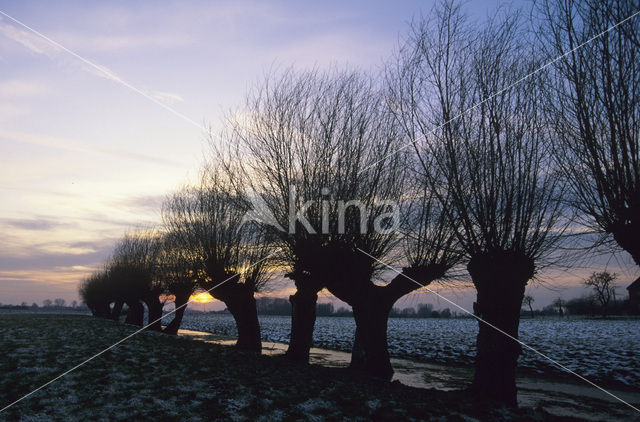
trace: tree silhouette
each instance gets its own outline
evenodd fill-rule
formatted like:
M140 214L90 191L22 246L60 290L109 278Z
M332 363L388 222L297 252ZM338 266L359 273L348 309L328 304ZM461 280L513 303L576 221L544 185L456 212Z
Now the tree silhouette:
M195 271L198 285L201 289L208 291L215 298L224 302L235 319L238 330L237 348L261 352L261 340L254 293L260 290L270 278L270 261L265 259L273 250L262 230L258 230L251 224L243 224L242 218L250 208L245 198L236 193L227 174L214 164L210 164L203 172L200 185L196 187L186 187L169 197L163 208L163 220L176 248L181 251L180 259L191 261L185 264L187 271Z
M534 299L533 297L529 295L525 295L523 298L523 304L527 306L528 306L532 318L534 318L535 315L534 312L532 305L534 301Z
M627 18L638 10L638 2L623 0L594 0L576 1L544 0L537 3L542 20L539 35L542 40L540 44L550 58L565 56L553 64L555 72L552 87L552 99L549 103L550 126L558 137L556 152L559 166L563 171L572 194L567 201L578 211L583 225L597 232L612 236L619 246L630 254L636 264L640 266L640 64L640 22L636 17L585 44L581 44Z
M296 72L290 69L279 76L271 76L248 97L246 118L236 120L234 126L235 156L244 163L245 180L272 213L276 223L269 226L283 246L288 275L296 284L296 293L290 297L292 305L292 332L287 357L307 362L312 340L318 290L324 288L353 307L357 328L355 345L362 345L366 358L362 366L377 377L390 378L393 373L389 362L386 340L386 325L389 311L397 298L421 286L401 276L385 286L377 286L372 280L383 268L378 260L391 252L399 243L392 228L401 223L399 215L394 219L392 205L400 206L405 192L406 154L388 154L401 146L393 116L388 110L384 91L370 78L356 72L344 71L320 72L316 71ZM412 269L412 276L424 283L422 270Z
M401 116L421 164L421 171L430 188L442 202L444 211L455 228L457 240L469 259L467 267L477 292L476 315L481 318L477 343L476 370L471 390L476 394L516 406L515 370L521 346L513 339L518 337L519 316L526 284L534 275L538 266L550 255L562 232L560 207L561 186L552 168L550 138L543 119L542 75L536 74L524 80L519 79L540 67L535 52L526 47L518 16L506 17L499 13L480 31L467 24L458 4L446 2L439 5L430 19L416 22L403 53L408 59L398 65L399 73L406 82L392 105ZM498 328L512 337L508 337L494 328Z
M128 305L128 313L125 322L142 327L144 318L144 310L143 301L148 307L148 321L151 330L161 331L162 304L159 299L162 289L155 276L158 249L159 245L157 235L153 230L138 230L125 234L115 247L113 255L107 267L107 272L117 296Z
M601 306L601 311L603 319L608 314L609 306L612 300L615 300L615 282L617 278L617 274L611 274L605 271L603 272L593 272L591 276L586 280L584 282L585 286L593 288L594 296Z
M558 297L559 298L555 299L552 305L557 308L559 317L563 317L564 315L564 310L565 302L562 298Z
M79 287L79 293L80 297L90 310L94 316L104 318L111 318L111 314L110 303L115 300L113 288L109 281L107 271L100 271L92 274L82 281ZM50 305L43 303L45 307Z
M173 296L175 309L173 318L163 330L164 333L175 335L178 333L186 307L187 302L197 288L198 274L198 267L197 261L190 257L191 250L189 249L180 247L181 243L178 238L179 234L171 231L168 231L162 235L158 252L156 273L159 280L165 293Z

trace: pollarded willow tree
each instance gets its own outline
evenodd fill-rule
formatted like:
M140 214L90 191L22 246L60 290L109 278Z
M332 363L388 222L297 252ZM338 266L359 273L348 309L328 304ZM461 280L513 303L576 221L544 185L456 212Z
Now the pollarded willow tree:
M457 240L469 259L467 267L477 292L475 313L480 318L474 381L471 388L475 393L513 405L517 404L515 372L521 348L517 342L520 311L526 285L551 255L563 229L560 201L562 187L552 166L551 141L543 116L542 76L538 73L524 80L519 78L536 70L540 64L531 48L527 47L518 17L509 17L499 14L481 30L473 30L455 2L445 2L437 6L431 17L414 23L411 34L401 53L397 69L396 96L391 103L408 136L413 142L428 188L442 200L443 210L455 226Z
M234 157L242 162L247 186L260 198L271 219L262 218L282 245L289 277L295 282L296 293L290 297L293 310L291 340L287 355L290 359L307 361L312 341L317 294L324 287L348 303L371 283L371 278L379 263L357 251L360 247L375 257L385 256L395 243L395 238L389 229L393 223L392 202L400 199L404 177L401 160L398 156L377 161L396 147L399 140L393 132L392 122L371 80L358 72L316 71L296 72L290 69L277 76L267 77L264 83L248 96L245 113L233 122ZM370 171L362 172L369 164L374 166Z
M163 303L159 300L164 290L162 285L159 281L157 269L159 245L157 234L152 230L138 230L127 233L116 243L112 257L107 260L103 270L94 273L85 280L79 288L80 295L94 315L118 321L125 303L128 307L125 323L142 326L144 322L144 302L148 309L148 322L150 329L160 331Z
M107 270L95 272L82 281L79 287L79 295L82 300L96 317L112 319L111 303L118 301L109 282Z
M406 182L404 189L407 204L403 209L405 216L400 227L402 243L385 255L377 257L375 263L382 264L382 271L391 262L402 262L406 265L390 282L382 278L391 271L381 272L377 278L375 272L366 279L357 272L357 265L371 265L370 261L374 257L363 249L358 249L359 255L351 256L345 254L342 259L332 261L339 265L325 267L332 270L332 277L326 277L338 281L333 289L330 285L329 290L352 306L356 323L356 333L352 354L351 367L364 370L373 376L390 380L394 372L390 361L387 338L387 326L389 314L395 303L404 296L436 281L445 281L449 271L461 261L463 255L457 244L454 226L446 216L438 199L430 190L424 188L424 184Z
M156 234L151 230L138 230L126 234L119 240L114 249L113 255L106 266L107 278L117 300L113 310L115 320L119 314L123 301L128 307L126 322L135 325L142 326L144 322L144 302L147 306L150 329L160 331L162 327L159 319L162 315L162 304L159 298L162 289L155 277L156 254L158 250L158 244Z
M419 284L403 276L378 286L373 280L384 267L380 261L398 252L398 237L395 230L406 221L407 214L403 204L414 200L405 178L408 163L406 154L392 154L402 145L394 120L386 105L385 92L371 78L357 72L339 71L322 72L316 71L296 72L290 69L281 75L270 77L248 97L246 112L233 125L236 161L243 163L246 183L267 212L254 214L279 238L286 255L285 264L297 290L290 298L293 310L291 339L287 357L307 362L312 341L317 294L323 287L353 307L357 328L352 364L376 376L389 379L393 375L387 348L387 318L393 304L402 296L443 275L448 265L434 267L443 262L426 260L420 252L406 269ZM421 223L432 221L424 214Z
M198 272L199 268L195 259L190 254L192 253L191 249L181 247L181 243L177 233L170 231L166 231L159 240L160 243L157 257L156 272L156 277L161 284L164 294L174 297L174 314L172 319L162 331L167 334L177 335L179 329L190 297L197 290Z
M571 190L570 203L580 214L584 226L612 237L619 246L631 255L636 265L640 265L640 17L627 19L640 10L639 2L628 0L596 0L576 1L542 0L537 3L542 22L539 30L540 44L549 58L564 57L554 63L552 100L549 104L552 127L559 141L556 150L559 165ZM606 31L619 23L616 28Z
M107 266L107 272L109 281L117 298L117 303L126 303L129 308L125 322L135 325L142 326L144 321L144 307L142 303L147 304L149 329L160 331L163 304L159 300L162 288L156 277L157 254L159 245L157 235L153 230L138 230L125 234L121 240L116 244L113 255ZM114 313L120 311L114 308Z
M261 353L261 338L254 294L261 289L270 277L270 258L273 252L272 245L259 229L250 224L244 224L243 217L249 209L246 199L236 193L228 175L214 164L209 164L203 172L200 185L195 187L185 187L168 198L163 205L163 221L176 247L182 251L187 271L196 271L197 286L225 304L235 320L238 331L237 348Z

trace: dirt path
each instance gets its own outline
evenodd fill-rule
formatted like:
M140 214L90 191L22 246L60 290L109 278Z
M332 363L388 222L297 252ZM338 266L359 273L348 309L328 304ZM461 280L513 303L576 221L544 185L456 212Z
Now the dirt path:
M517 383L519 389L518 400L520 407L542 407L549 413L560 416L571 416L596 421L640 421L640 414L611 396L592 386L577 379L573 381L573 375L567 374L565 379L546 377L518 376ZM447 391L463 389L469 384L473 376L473 368L469 366L447 366L414 361L405 359L391 358L395 373L393 380L410 386L422 388L434 388ZM350 360L350 353L324 349L312 348L310 358L312 364L334 367L348 367ZM236 340L223 338L209 333L187 330L180 330L180 335L203 341L226 345L234 345ZM624 390L605 387L607 391L640 409L640 390ZM265 343L263 345L263 353L267 355L282 355L288 346L282 343Z

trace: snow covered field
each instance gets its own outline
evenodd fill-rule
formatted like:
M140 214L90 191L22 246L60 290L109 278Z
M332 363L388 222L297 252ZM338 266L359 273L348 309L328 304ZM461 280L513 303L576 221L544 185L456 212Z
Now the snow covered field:
M344 369L310 365L297 365L283 359L240 352L234 348L148 331L137 332L137 327L103 319L80 315L0 312L0 342L3 347L0 357L0 408L9 407L0 413L0 421L184 421L320 421L426 420L505 421L579 421L555 416L559 405L545 403L555 414L540 406L509 409L470 400L466 391L442 391L414 388L400 384L374 380ZM618 404L590 398L560 398L563 408L569 406L574 417L577 409L592 409L594 403L607 420L634 420L635 415ZM104 350L118 341L117 347Z
M594 381L621 384L633 387L640 387L640 320L621 320L538 318L522 320L520 326L520 338L523 342L572 370ZM442 363L471 365L475 354L475 339L478 327L477 321L470 319L394 319L389 320L389 348L392 356ZM353 318L329 317L318 317L313 339L316 347L345 351L350 351L355 328ZM233 319L230 315L218 314L186 314L182 328L209 332L233 337L237 335ZM287 343L290 330L290 318L283 316L260 316L263 341ZM520 367L536 373L559 373L564 372L552 363L523 346L524 351L519 362Z

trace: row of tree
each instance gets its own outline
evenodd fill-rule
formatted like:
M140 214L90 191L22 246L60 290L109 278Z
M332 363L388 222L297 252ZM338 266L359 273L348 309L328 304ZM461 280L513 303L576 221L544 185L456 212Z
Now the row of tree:
M381 76L342 70L287 71L270 75L247 95L245 107L228 118L218 141L211 135L212 152L197 186L188 186L169 196L162 207L163 227L153 232L130 233L120 242L105 270L90 277L81 288L82 297L96 315L116 317L125 302L129 308L128 322L142 324L143 302L148 306L151 329L161 329L162 297L173 296L178 312L165 330L175 334L185 302L196 289L206 290L225 303L238 324L238 347L261 351L260 336L254 293L265 288L271 275L283 273L294 282L297 291L291 296L292 320L288 359L308 362L319 290L325 289L351 306L357 327L351 365L388 380L393 374L387 347L387 320L395 302L408 293L451 276L452 271L465 265L478 294L474 309L480 325L472 393L516 405L515 370L521 348L516 340L525 286L543 269L553 264L589 230L611 237L640 264L639 59L640 26L636 18L605 32L635 12L634 1L546 0L535 2L534 24L526 26L519 14L501 10L483 26L469 20L457 2L442 1L430 14L413 22L407 36ZM402 271L393 272L387 264L401 265Z
M78 302L74 299L68 306L66 300L61 298L57 298L53 300L48 299L43 300L42 305L43 308L53 308L51 307L60 308L68 307L75 308L78 306ZM22 301L20 305L14 305L24 309L29 307L27 302ZM36 309L40 306L34 302L30 305L31 308ZM0 302L0 307L10 307L13 305L4 305Z

